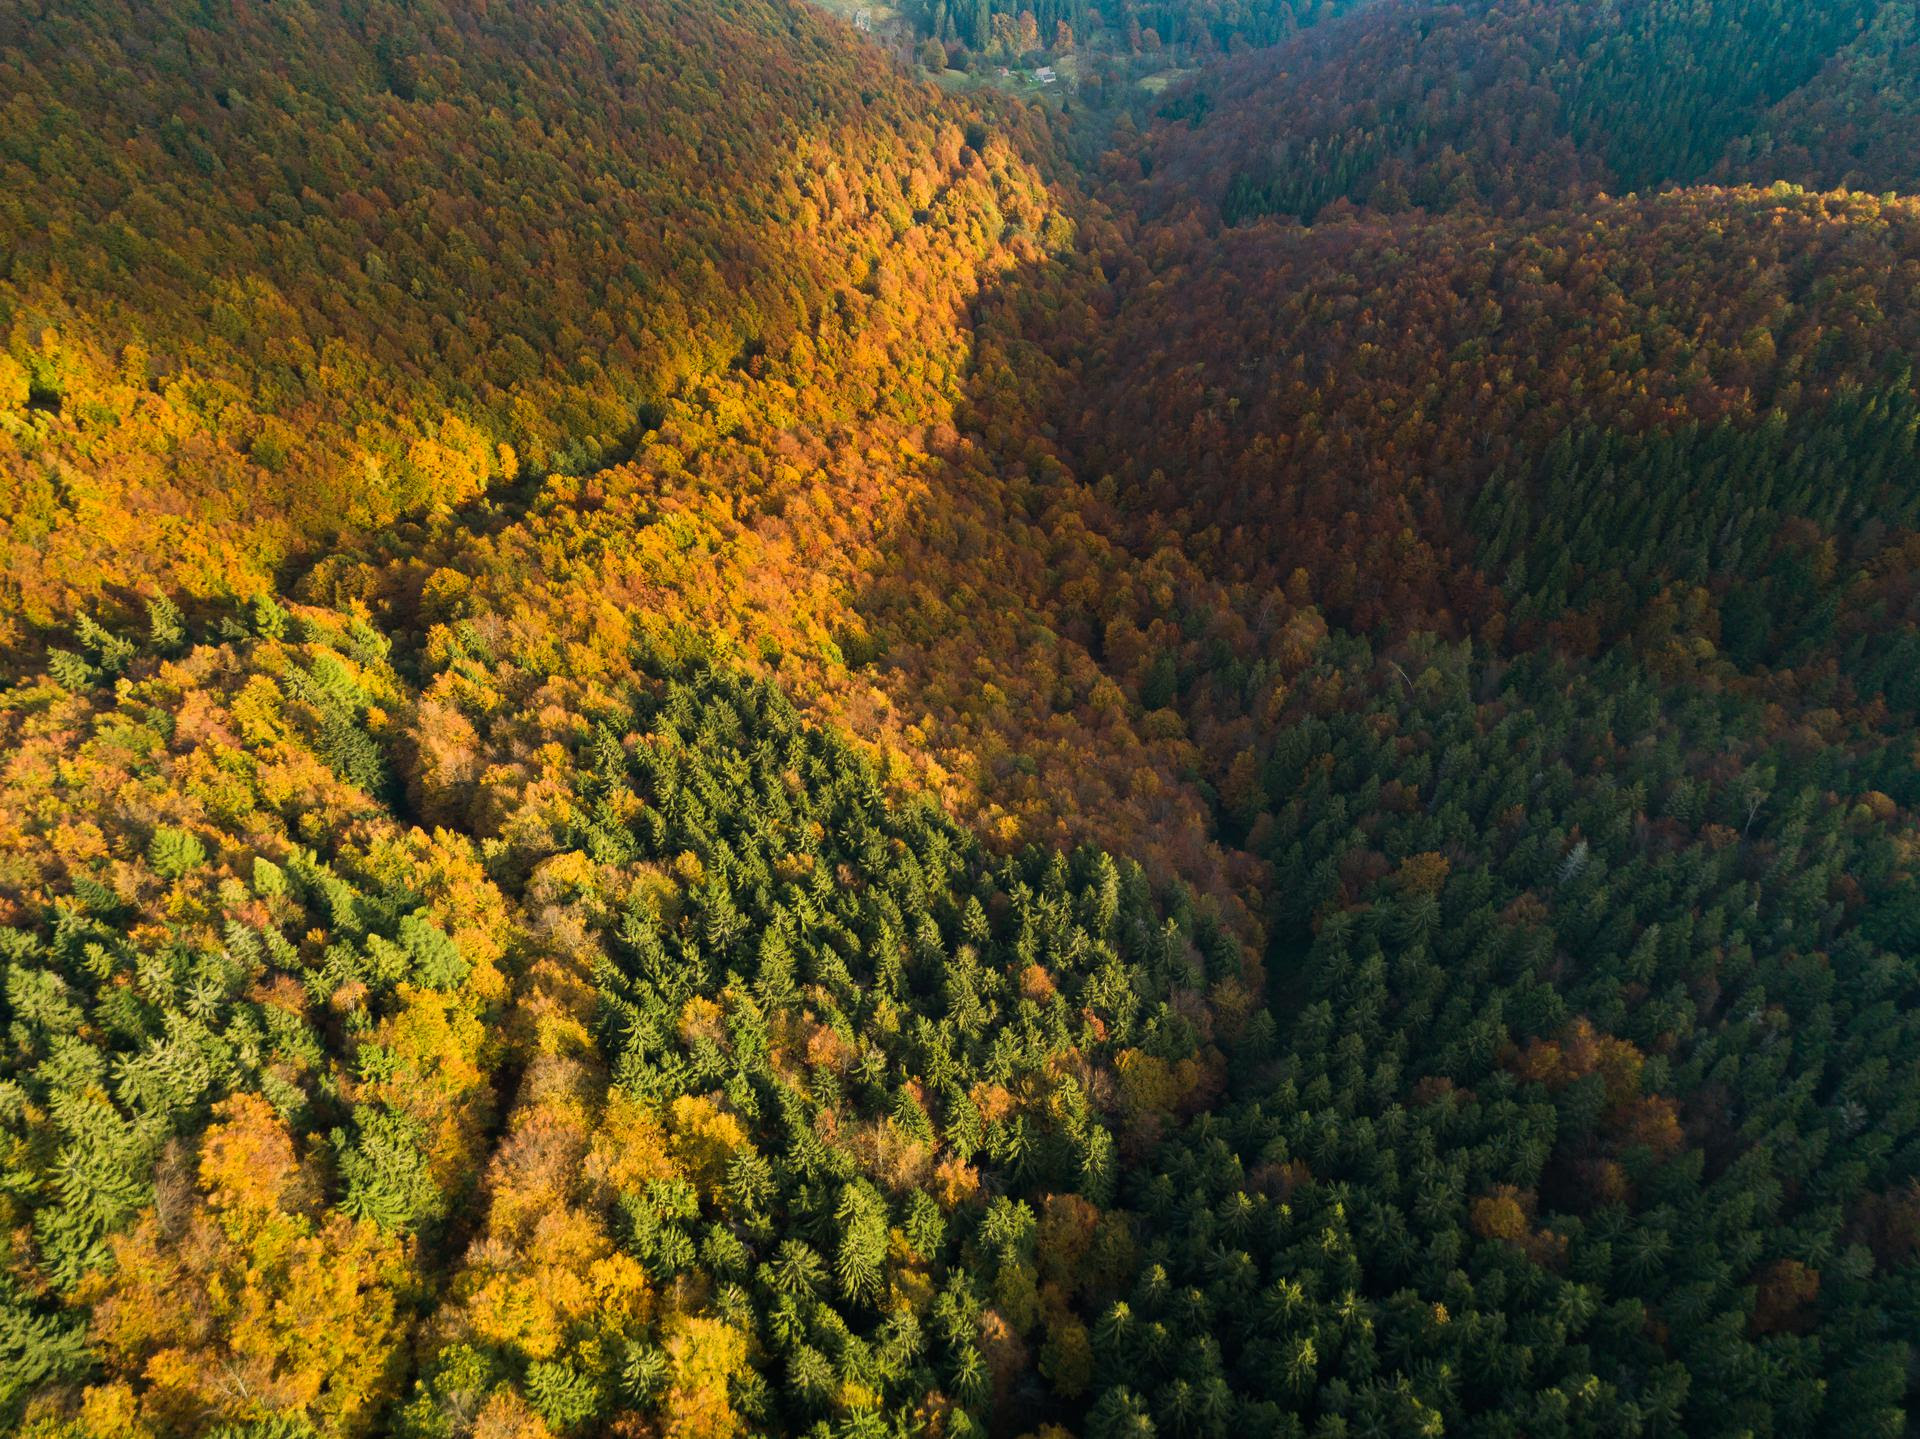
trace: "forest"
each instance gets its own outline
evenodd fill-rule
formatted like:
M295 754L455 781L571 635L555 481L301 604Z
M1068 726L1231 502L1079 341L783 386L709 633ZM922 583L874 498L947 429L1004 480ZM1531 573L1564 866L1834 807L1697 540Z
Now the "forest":
M1920 1413L1920 105L1914 7L1903 0L1372 0L1365 4L940 4L906 19L949 52L1170 51L1169 84L1082 84L1064 104L942 82L806 0L17 2L0 15L0 1430L33 1439L1344 1439L1902 1436Z

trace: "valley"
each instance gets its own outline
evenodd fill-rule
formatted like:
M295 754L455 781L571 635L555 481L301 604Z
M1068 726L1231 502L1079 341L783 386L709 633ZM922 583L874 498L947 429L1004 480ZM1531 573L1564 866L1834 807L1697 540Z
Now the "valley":
M1900 1435L1920 1400L1920 669L1920 305L1910 5L1714 1L819 10L797 0L265 5L89 2L0 14L0 570L0 1423L25 1436L819 1436Z

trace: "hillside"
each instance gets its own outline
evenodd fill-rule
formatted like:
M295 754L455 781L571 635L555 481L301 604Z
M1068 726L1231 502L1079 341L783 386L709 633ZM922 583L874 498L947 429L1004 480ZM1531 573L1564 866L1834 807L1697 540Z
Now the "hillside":
M1877 1226L1916 1194L1905 814L1917 793L1911 755L1915 442L1909 305L1917 216L1907 200L1696 189L1511 218L1347 213L1308 229L1271 219L1220 232L1185 215L1146 224L1101 260L1109 309L1087 330L1035 330L1072 377L1061 449L1089 487L1101 532L1176 583L1158 612L1110 631L1105 657L1146 702L1171 706L1201 746L1223 833L1267 861L1268 994L1284 1009L1272 1058L1129 1195L1161 1242L1166 1285L1105 1348L1130 1409L1172 1427L1230 1392L1234 1422L1256 1423L1262 1407L1389 1432L1802 1433L1855 1423L1899 1433L1914 1253ZM1155 1349L1153 1325L1212 1336L1201 1356ZM1888 1086L1864 1098L1869 1050L1889 1055ZM1812 1251L1855 1264L1836 1289Z
M1309 221L1338 199L1386 210L1483 207L1505 212L1551 206L1598 192L1620 195L1724 177L1885 191L1910 173L1911 79L1892 64L1911 26L1911 6L1868 0L1808 6L1784 0L1634 0L1630 3L1469 0L1465 2L1370 5L1197 79L1170 109L1186 121L1167 128L1150 158L1161 205L1197 198L1233 222L1270 213ZM1849 127L1824 123L1832 105L1867 105L1854 144L1883 147L1848 155ZM1793 130L1803 112L1819 137Z
M394 596L393 622L415 636L488 600L538 632L534 663L643 596L656 628L696 627L755 664L777 655L809 690L832 687L863 716L888 698L850 675L838 642L864 643L856 602L915 513L947 533L954 496L996 525L1012 475L977 475L935 448L963 397L971 343L966 307L996 276L1062 245L1072 231L1036 165L1051 158L1038 117L957 110L798 3L742 11L553 5L518 14L321 7L298 25L278 11L65 12L6 37L24 79L13 101L24 182L12 189L8 308L15 392L2 446L8 639L30 649L78 612L116 626L141 623L146 598L163 591L188 609L285 589L316 564L394 566L315 593ZM862 730L1009 840L1076 835L1041 796L1065 782L1102 793L1076 813L1122 817L1143 783L1191 869L1226 897L1230 885L1167 755L1117 726L1114 758L1074 762L1102 737L1056 733L1046 775L998 756L1048 727L1054 683L1023 671L1090 672L1090 663L1047 634L1011 550L976 605L926 591L937 613L912 624L961 693L915 691ZM81 123L61 96L100 95L109 123ZM493 571L473 607L460 600L474 567ZM989 643L971 628L982 616L1006 631ZM625 620L601 636L623 657Z
M1815 77L1777 103L1745 138L1731 146L1720 170L1735 176L1783 178L1810 185L1838 185L1871 191L1894 189L1908 194L1920 185L1920 165L1910 141L1920 104L1915 88L1919 17L1911 7L1884 5L1860 36L1834 54Z
M1536 584L1510 565L1563 550L1528 514L1492 506L1488 483L1527 493L1555 478L1566 445L1608 446L1622 468L1637 449L1678 436L1839 433L1834 445L1861 458L1878 442L1909 453L1915 310L1897 301L1920 271L1920 213L1909 200L1707 188L1541 213L1522 225L1477 216L1350 216L1309 228L1267 222L1227 231L1156 234L1117 288L1112 321L1083 353L1083 412L1073 417L1073 445L1084 471L1114 480L1115 502L1142 538L1154 525L1198 538L1211 574L1277 589L1299 568L1313 598L1354 632L1499 625L1519 617ZM1674 495L1545 497L1537 521L1591 532L1552 608L1580 610L1582 581L1655 558L1638 591L1591 615L1609 639L1665 580L1742 581L1785 524L1803 520L1847 551L1913 519L1902 466L1891 472L1760 476L1746 463L1724 481L1744 494L1696 488ZM1812 462L1783 443L1769 464L1785 472ZM1870 538L1857 530L1868 513L1882 524Z
M7 67L0 321L6 329L4 489L0 504L9 611L40 624L72 605L161 582L197 596L246 595L338 536L373 533L397 517L460 505L521 475L587 471L628 452L674 389L809 329L944 192L964 205L988 174L962 165L962 121L800 4L710 8L672 1L631 6L80 6L13 7L0 21L0 53Z
M33 1439L706 1436L1900 1435L1920 1408L1920 586L1920 200L1908 195L1910 6L1699 3L1158 7L1154 24L1244 45L1141 114L941 94L832 19L788 2L434 6L317 2L24 10L0 19L6 135L0 774L0 1424Z

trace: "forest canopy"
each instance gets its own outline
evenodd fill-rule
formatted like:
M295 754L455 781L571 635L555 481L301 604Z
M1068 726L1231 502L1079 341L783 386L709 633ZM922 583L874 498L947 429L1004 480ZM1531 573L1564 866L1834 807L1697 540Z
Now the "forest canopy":
M1164 41L1193 72L1159 89L1091 84L1041 103L897 64L874 13L850 25L796 1L93 3L0 14L0 596L0 1427L33 1439L707 1439L1903 1435L1920 1405L1920 399L1920 128L1911 4L1755 0L941 7L905 20L965 46L997 24Z

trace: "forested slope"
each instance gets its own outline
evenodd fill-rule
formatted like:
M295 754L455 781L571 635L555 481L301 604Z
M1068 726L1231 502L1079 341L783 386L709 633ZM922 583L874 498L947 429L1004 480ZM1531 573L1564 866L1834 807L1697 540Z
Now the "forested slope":
M1628 3L1469 0L1371 5L1202 77L1170 108L1186 122L1169 128L1151 153L1158 204L1179 204L1193 191L1233 222L1268 213L1309 220L1338 199L1386 210L1476 207L1512 213L1603 191L1618 195L1725 176L1878 192L1899 187L1911 173L1913 80L1894 63L1912 26L1912 6L1875 0L1804 5L1788 0L1632 0Z
M1166 744L1103 725L1113 742L1053 719L1056 672L1084 696L1097 680L1083 647L1031 614L1038 558L999 535L1018 474L984 473L946 442L972 363L968 306L998 276L1063 247L1073 230L1039 167L1053 163L1041 120L1017 108L986 118L947 104L795 2L710 15L703 7L538 6L524 12L364 8L15 12L5 41L17 72L6 309L12 356L1 509L10 638L29 652L76 613L138 623L145 596L162 591L187 604L279 590L326 555L333 571L373 564L317 595L379 595L410 635L483 606L514 622L541 666L639 603L655 627L693 626L755 664L787 660L798 685L840 694L838 711L1011 842L1031 834L1065 838L1061 812L1116 820L1148 801L1185 867L1225 897L1230 886ZM869 637L853 603L919 524L934 531L925 572L903 599L916 650L888 690L850 676L840 639L859 656ZM939 571L954 528L1001 549L977 601ZM1085 806L1051 802L1061 787L1101 792ZM83 122L71 102L96 95L104 113ZM1033 772L1042 742L1061 757Z
M1920 395L1920 215L1913 200L1772 184L1902 186L1899 6L1413 4L1382 0L1200 78L1141 133L1120 118L1093 174L1067 165L1095 122L943 99L802 9L551 3L452 9L329 4L13 14L7 235L14 608L0 712L0 1424L55 1436L1121 1435L1900 1435L1920 1400L1920 757Z
M1908 194L1920 187L1920 157L1911 141L1920 111L1919 77L1920 15L1910 6L1883 5L1859 37L1834 55L1813 79L1776 104L1746 138L1729 147L1721 173L1747 177L1783 178L1812 186L1840 185L1871 191L1894 189Z
M977 189L986 172L961 168L960 120L801 4L662 4L496 6L12 5L0 19L0 63L5 66L0 322L5 327L3 547L10 614L41 622L77 602L156 579L198 595L249 594L323 538L374 531L398 516L461 504L519 474L592 469L625 453L676 386L807 330L944 189Z
M1208 572L1278 588L1299 568L1314 598L1350 629L1471 626L1544 618L1597 625L1611 637L1666 578L1724 586L1749 579L1789 520L1803 521L1853 560L1878 551L1890 527L1910 525L1911 361L1920 315L1906 299L1920 270L1920 211L1908 200L1706 188L1547 212L1522 225L1474 216L1352 216L1310 228L1267 222L1219 234L1171 225L1115 261L1114 319L1084 355L1083 410L1072 423L1082 467L1114 482L1115 503L1142 537L1157 526L1193 537ZM1682 464L1703 477L1717 445L1730 456L1723 481L1685 487L1619 473L1649 443L1703 431L1699 457ZM1551 495L1571 464L1566 447L1610 446L1622 494ZM1730 460L1737 449L1789 431L1764 465ZM1615 586L1611 609L1576 591L1587 583ZM1831 431L1824 474L1804 441ZM1584 539L1572 550L1538 526L1557 524ZM1637 592L1621 589L1626 568L1643 571ZM1534 590L1558 584L1546 615Z

